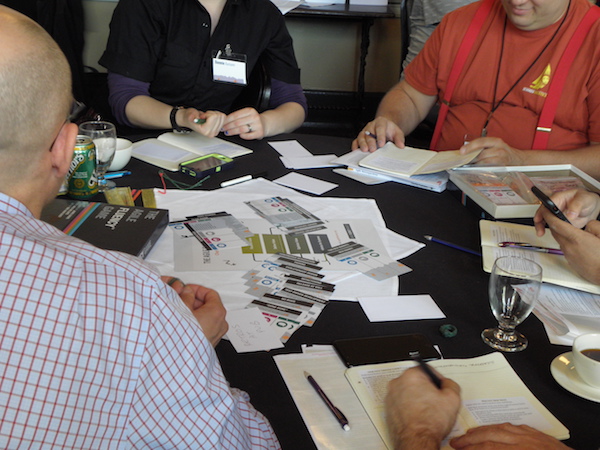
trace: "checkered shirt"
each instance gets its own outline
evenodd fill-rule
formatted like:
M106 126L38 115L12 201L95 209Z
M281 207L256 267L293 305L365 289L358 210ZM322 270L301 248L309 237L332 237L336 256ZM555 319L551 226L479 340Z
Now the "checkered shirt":
M38 220L18 201L0 194L0 402L0 448L117 448L256 449L279 448L279 444L267 420L251 406L247 394L228 387L215 353L192 314L172 289L163 283L155 270L141 260L121 253L104 251L82 241L65 235L54 227Z

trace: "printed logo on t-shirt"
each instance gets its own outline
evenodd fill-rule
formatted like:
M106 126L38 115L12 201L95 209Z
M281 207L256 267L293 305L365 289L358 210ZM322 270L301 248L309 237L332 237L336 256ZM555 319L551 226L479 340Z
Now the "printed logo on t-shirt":
M529 87L523 88L523 91L544 97L548 96L546 92L541 91L549 84L550 80L551 72L551 67L549 63L541 74L533 81Z

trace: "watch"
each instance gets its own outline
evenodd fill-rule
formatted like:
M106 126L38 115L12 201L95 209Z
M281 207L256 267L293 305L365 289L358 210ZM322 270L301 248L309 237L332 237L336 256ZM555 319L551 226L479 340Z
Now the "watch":
M192 131L190 128L185 127L181 127L177 124L176 119L176 115L177 111L181 109L185 109L185 107L183 106L176 106L171 110L170 115L170 119L171 125L175 133L188 133Z

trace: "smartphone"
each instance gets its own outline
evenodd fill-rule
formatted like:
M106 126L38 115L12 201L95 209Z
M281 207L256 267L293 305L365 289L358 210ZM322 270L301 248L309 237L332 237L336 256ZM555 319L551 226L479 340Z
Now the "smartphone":
M546 195L536 186L532 186L531 190L546 208L554 214L558 218L570 224L570 222L567 218L552 200Z
M383 336L351 339L343 339L334 341L333 345L346 366L350 367L368 364L372 364L408 360L412 360L417 353L425 361L436 359L440 359L440 355L431 342L425 335L419 334Z
M211 174L216 173L231 168L233 165L233 160L230 158L220 154L212 153L184 162L180 164L180 171L196 178L203 178Z

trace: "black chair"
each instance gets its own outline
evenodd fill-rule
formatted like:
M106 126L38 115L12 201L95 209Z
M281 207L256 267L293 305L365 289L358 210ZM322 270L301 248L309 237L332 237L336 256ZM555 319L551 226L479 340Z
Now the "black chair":
M232 110L236 110L245 107L254 107L258 112L262 112L268 109L271 92L271 81L266 66L260 58L250 75L247 84L233 103Z

